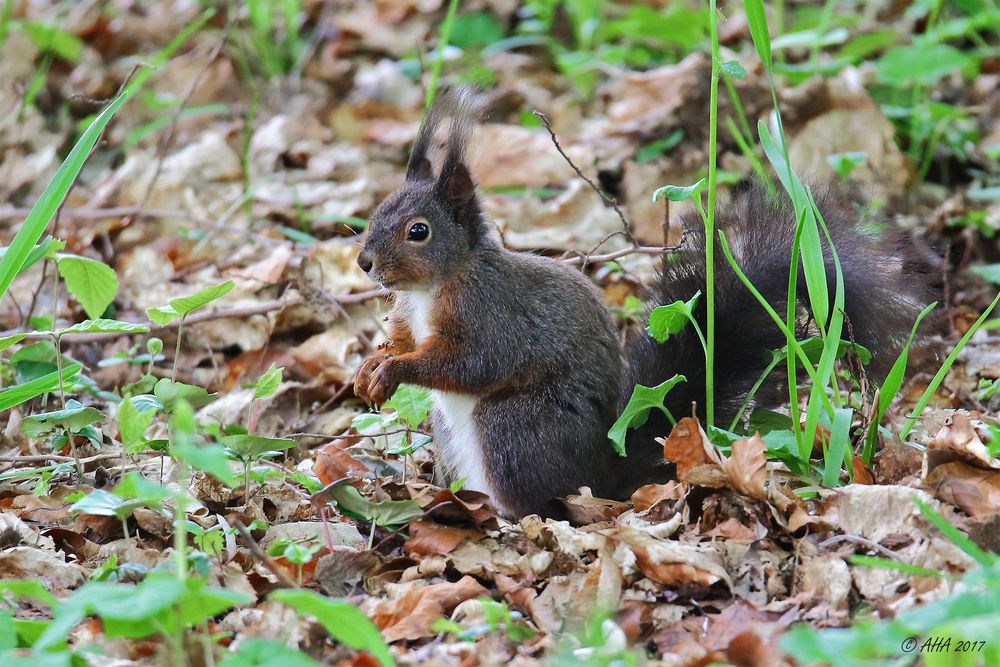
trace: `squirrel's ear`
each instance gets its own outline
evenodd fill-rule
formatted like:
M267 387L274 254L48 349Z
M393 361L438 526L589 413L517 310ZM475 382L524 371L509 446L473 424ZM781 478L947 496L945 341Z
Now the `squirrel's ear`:
M447 202L454 206L463 206L475 197L475 184L469 171L465 165L459 162L450 164L443 169L437 186L438 190Z
M433 180L433 171L431 163L427 158L423 158L408 166L406 177L407 181L422 180Z

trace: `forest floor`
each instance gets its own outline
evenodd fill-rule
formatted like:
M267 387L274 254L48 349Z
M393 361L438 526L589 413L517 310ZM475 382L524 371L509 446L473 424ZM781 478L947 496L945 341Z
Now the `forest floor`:
M814 453L812 480L769 458L761 439L745 438L724 453L699 430L663 435L678 461L679 480L641 488L626 502L581 495L566 499L572 522L498 519L481 493L432 485L426 392L406 388L378 414L353 395L353 372L385 336L386 296L355 265L367 215L403 181L407 152L419 125L447 1L222 3L214 13L195 2L13 2L0 3L0 240L9 243L88 123L131 81L140 81L108 126L45 232L66 244L14 279L0 307L4 390L83 364L65 383L0 412L0 655L7 664L67 664L72 652L97 664L375 664L643 664L769 664L917 659L929 636L969 642L970 661L1000 659L995 636L977 631L966 596L988 592L979 622L1000 614L1000 583L994 573L1000 515L1000 311L981 321L1000 285L1000 57L1000 13L993 3L831 3L768 9L778 74L775 81L791 162L807 182L837 181L863 195L869 210L902 226L930 271L943 329L923 346L943 358L977 325L913 424L906 424L938 369L909 375L882 420L874 463L862 458L866 427L879 401L854 391L852 468L823 485L823 448ZM692 203L652 201L656 188L693 183L707 174L710 67L707 10L694 3L610 3L472 0L461 3L444 56L440 84L475 82L487 88L492 111L469 150L485 208L507 246L580 261L625 329L644 325L640 288L653 274L655 257L641 249L678 241L675 221ZM726 4L718 20L724 60L740 63L743 77L723 73L718 113L719 204L763 162L755 125L771 118L772 97L741 5ZM175 569L181 555L192 569L184 590L154 588L154 571ZM83 333L47 334L99 317L148 326L148 334L91 325ZM335 604L276 593L318 590ZM177 442L182 433L201 443L200 457ZM842 625L868 628L845 636L820 631ZM930 620L906 615L922 607L940 615ZM55 599L18 582L40 582ZM197 409L189 423L179 397Z

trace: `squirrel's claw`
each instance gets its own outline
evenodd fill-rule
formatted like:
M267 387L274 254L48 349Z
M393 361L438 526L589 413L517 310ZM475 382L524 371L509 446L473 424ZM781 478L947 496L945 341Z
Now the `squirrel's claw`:
M380 406L387 402L398 387L400 383L393 377L392 367L393 363L390 358L381 363L371 376L366 392L369 399L375 405Z
M368 391L372 376L379 366L386 358L385 353L379 351L364 360L358 370L354 384L354 392L356 396L370 406L374 404L369 395Z

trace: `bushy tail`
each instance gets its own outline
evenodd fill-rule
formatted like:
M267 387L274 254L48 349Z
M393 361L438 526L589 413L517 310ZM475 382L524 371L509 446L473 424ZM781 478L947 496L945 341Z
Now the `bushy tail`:
M926 280L918 271L904 263L906 247L901 234L884 224L862 220L848 197L828 191L814 193L836 249L844 277L846 321L844 335L869 349L874 356L866 371L870 379L882 379L895 360L927 296ZM784 347L785 337L729 265L717 244L715 255L715 422L726 427L771 359L769 351ZM716 213L716 226L725 231L733 255L752 283L783 318L786 312L788 277L796 220L787 198L769 197L763 189L755 185L736 195L730 204ZM666 406L677 419L695 412L704 417L705 381L704 354L695 331L689 326L660 345L647 335L636 335L626 350L627 368L618 407L623 407L636 384L653 386L679 373L688 379L668 393ZM650 307L690 299L698 290L705 291L704 228L697 213L683 218L685 245L674 257L664 257L661 273L649 296ZM637 459L630 469L647 470L656 465L663 453L653 440L668 433L671 427L664 414L654 410L644 426L629 432L628 455ZM773 382L753 398L757 408L781 403ZM831 301L836 278L834 265L824 238ZM804 280L800 273L796 292L804 314L808 303ZM703 297L696 308L696 320L704 327L705 309ZM800 317L800 338L808 323L808 317Z

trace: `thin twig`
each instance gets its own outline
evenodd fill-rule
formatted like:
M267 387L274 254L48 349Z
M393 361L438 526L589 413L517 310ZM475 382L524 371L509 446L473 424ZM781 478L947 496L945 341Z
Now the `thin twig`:
M304 303L300 296L294 295L286 298L263 302L254 305L198 312L186 318L185 324L189 325L207 321L222 319L242 318L277 311ZM387 290L377 289L364 292L343 294L333 298L339 304L356 304L387 295ZM68 334L64 336L70 343L84 343L104 341L131 334L125 333L97 333L93 334ZM151 332L161 332L178 328L179 322L175 321L162 327L148 322L140 323L150 326ZM0 337L16 334L18 330L0 331ZM45 337L35 334L29 334L29 338Z
M839 542L852 542L864 546L881 554L887 558L894 560L902 560L899 555L878 543L858 535L847 534L833 536L819 543L818 548L823 549Z
M254 539L246 527L240 520L236 519L232 523L239 533L244 543L251 552L279 581L282 587L294 589L300 588L275 561L267 555L267 554Z
M157 161L154 173L146 188L144 195L140 202L140 209L146 205L152 194L166 158L166 152L173 143L180 118L189 101L196 91L205 75L221 53L228 39L235 21L235 16L230 19L220 40L209 54L204 64L192 81L180 103L172 115L171 122L166 133L162 135L157 147Z
M638 244L632 234L630 225L616 198L607 193L585 175L575 164L562 148L548 118L541 112L533 109L532 113L541 120L549 134L555 147L560 154L580 178L584 180L601 198L611 206L621 221L623 228L623 233L633 246L637 246Z
M629 255L638 254L657 255L677 250L679 246L636 246L626 248L600 255L587 255L564 259L562 261L568 264L573 265L592 262L600 262L611 261Z
M28 455L0 456L0 462L17 464L42 463L50 461L57 462L75 462L74 457L54 454L45 454L43 455ZM86 464L94 462L119 458L121 454L115 453L106 453L80 459L80 464Z

